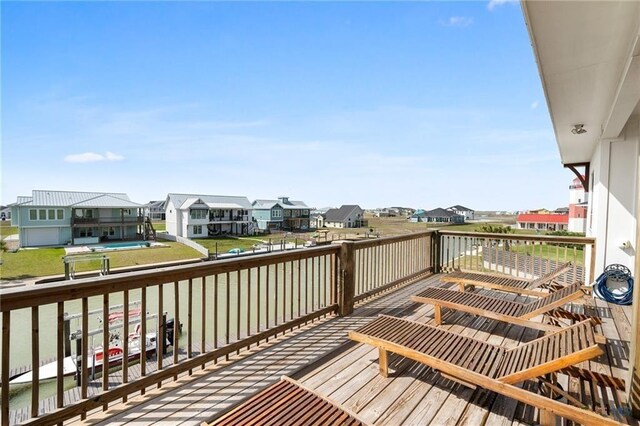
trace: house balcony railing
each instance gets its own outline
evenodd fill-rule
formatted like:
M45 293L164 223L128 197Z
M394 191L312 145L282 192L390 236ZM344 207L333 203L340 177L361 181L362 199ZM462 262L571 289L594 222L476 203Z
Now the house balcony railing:
M98 225L123 224L131 225L136 224L141 224L145 221L143 216L118 216L108 217L100 216L102 217L90 218L85 218L71 217L71 225L74 226Z
M219 360L329 315L349 315L357 305L383 292L424 278L436 272L460 268L497 271L529 276L540 274L556 262L567 259L575 262L574 276L585 276L584 265L594 264L586 254L593 252L594 239L428 231L408 235L329 245L307 249L134 272L27 287L0 290L2 322L1 401L1 423L9 425L12 402L9 382L12 370L29 361L35 366L45 359L55 359L57 374L54 397L42 403L37 368L31 379L30 424L54 424L78 417L83 419L90 410L105 409L111 403L122 401L148 389L161 387L185 374L191 374ZM152 330L160 336L167 334L166 318L174 318L184 325L182 340L177 327L173 329L174 350L165 356L165 339L158 338L157 357L148 359L142 354L130 359L128 345L123 345L124 352L117 365L122 382L110 380L109 374L102 375L100 391L94 391L89 380L89 341L109 341L110 335L105 326L90 339L90 327L97 327L91 309L105 319L117 304L123 318L129 318L131 302L137 302L141 336ZM77 399L69 399L65 391L63 363L70 350L66 312L78 313L77 339L78 378ZM133 327L125 320L119 324L122 336L128 336ZM109 355L105 354L104 364L109 364ZM14 344L19 335L22 345Z
M216 217L210 217L209 220L211 222L246 222L250 220L248 215L240 215L236 216Z

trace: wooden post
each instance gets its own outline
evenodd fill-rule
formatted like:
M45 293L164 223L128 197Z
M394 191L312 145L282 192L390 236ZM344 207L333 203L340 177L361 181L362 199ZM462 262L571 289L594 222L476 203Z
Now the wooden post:
M379 349L379 371L381 376L385 378L389 377L388 376L388 354L387 350L380 348Z
M439 305L434 305L434 322L436 326L440 326L442 323L441 306Z
M432 235L432 249L433 263L434 273L441 273L441 236L439 231L435 231Z
M354 242L344 242L341 244L340 255L340 271L338 291L339 315L344 316L351 314L353 310L355 291L355 276L354 253Z

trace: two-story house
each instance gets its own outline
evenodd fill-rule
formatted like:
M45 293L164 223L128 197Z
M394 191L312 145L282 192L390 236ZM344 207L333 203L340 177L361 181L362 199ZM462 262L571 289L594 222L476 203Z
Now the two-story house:
M202 195L169 193L166 199L165 208L166 232L171 235L189 238L205 238L211 236L218 236L230 234L235 235L250 235L253 231L253 225L251 212L252 207L247 197L237 196Z
M20 247L90 244L111 240L144 240L144 227L143 206L130 200L127 194L119 193L81 192L67 191L33 190L31 196L19 196L16 203L11 205L12 225L18 226Z
M469 208L459 205L455 205L445 209L452 212L458 215L464 216L465 221L468 220L474 220L475 218L475 211Z
M253 209L253 217L259 229L264 230L308 230L310 227L310 209L304 202L291 200L287 197L282 196L275 200L265 200L263 199L255 200L252 205Z
M326 212L324 223L326 227L339 228L357 228L367 226L367 222L364 218L364 210L357 205L344 205L337 209L331 209Z

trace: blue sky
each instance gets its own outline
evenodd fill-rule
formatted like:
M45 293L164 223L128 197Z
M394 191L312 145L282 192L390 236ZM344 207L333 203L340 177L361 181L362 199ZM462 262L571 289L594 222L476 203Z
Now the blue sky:
M571 173L562 168L519 3L495 0L491 2L292 2L259 3L241 2L116 2L2 3L2 204L14 202L17 195L29 195L32 189L111 191L126 192L137 203L165 197L168 192L245 195L252 199L287 195L317 207L354 203L367 207L399 205L427 208L460 204L479 210L516 210L567 205Z

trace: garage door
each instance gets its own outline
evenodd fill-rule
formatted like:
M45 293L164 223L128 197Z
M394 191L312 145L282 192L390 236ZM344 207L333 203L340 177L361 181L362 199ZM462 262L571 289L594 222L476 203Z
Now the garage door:
M55 245L59 245L59 228L39 228L35 229L26 229L26 244L23 244L23 246L40 246Z

